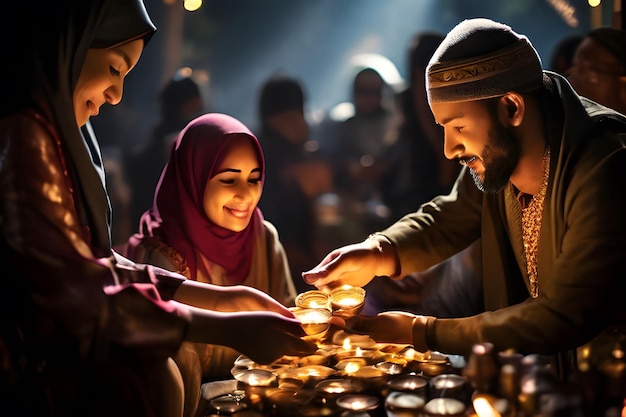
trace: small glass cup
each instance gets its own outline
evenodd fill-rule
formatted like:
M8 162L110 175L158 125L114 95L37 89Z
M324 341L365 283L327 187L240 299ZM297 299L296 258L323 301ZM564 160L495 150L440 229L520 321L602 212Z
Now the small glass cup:
M313 308L318 309L326 309L331 310L330 298L329 294L326 293L319 290L312 290L302 293L298 294L295 300L296 307L305 309L309 309Z
M364 289L359 287L354 287L346 285L332 290L330 294L330 301L333 312L338 315L345 317L351 317L358 314L362 311L364 305L365 293L366 293Z
M331 316L331 311L324 308L302 308L296 307L290 309L294 315L301 323L301 325L307 335L303 339L310 340L321 340L327 332L330 326L329 320Z
M426 403L426 399L422 396L418 394L409 392L401 392L393 391L385 398L385 410L388 417L418 417L422 415L421 411Z

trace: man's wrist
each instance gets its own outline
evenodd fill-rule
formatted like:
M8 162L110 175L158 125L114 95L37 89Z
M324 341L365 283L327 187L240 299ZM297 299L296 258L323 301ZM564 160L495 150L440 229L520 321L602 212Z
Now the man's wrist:
M429 344L429 339L431 339L431 333L434 327L435 317L429 316L418 315L414 317L412 324L412 334L413 346L417 351L421 352L425 352L430 350Z
M398 256L394 245L392 241L384 235L380 233L373 233L368 236L368 240L374 242L376 250L379 252L381 259L381 264L383 269L388 270L380 274L378 270L376 276L387 276L392 278L397 277L400 273L400 265Z

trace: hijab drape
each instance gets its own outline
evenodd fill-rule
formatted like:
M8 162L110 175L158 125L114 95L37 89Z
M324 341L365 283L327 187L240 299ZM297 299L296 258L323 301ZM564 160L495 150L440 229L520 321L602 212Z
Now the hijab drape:
M196 279L197 261L195 251L199 252L210 261L223 267L230 282L234 284L243 282L249 273L254 249L254 230L263 219L260 209L256 208L247 227L240 232L231 231L215 224L206 216L203 204L204 193L207 182L217 174L216 170L225 156L223 150L231 139L241 135L248 137L256 149L263 179L265 170L263 153L259 142L246 126L230 116L217 113L211 113L199 117L190 122L179 134L171 150L169 159L156 188L153 206L142 218L141 230L145 232L161 227L162 239L186 258L192 279Z
M57 131L61 145L67 152L67 162L73 175L72 181L78 195L79 214L86 229L90 230L92 249L97 257L111 254L111 245L109 227L110 209L103 176L99 146L88 123L82 131L77 126L73 108L73 89L77 81L89 47L109 48L140 38L149 39L155 29L147 14L143 3L139 0L69 0L65 2L57 2L46 0L35 0L30 2L9 2L3 10L5 24L10 19L15 23L11 27L25 32L11 33L9 44L10 52L14 52L10 65L2 65L2 76L7 82L11 100L4 100L2 107L2 116L29 106L35 105Z

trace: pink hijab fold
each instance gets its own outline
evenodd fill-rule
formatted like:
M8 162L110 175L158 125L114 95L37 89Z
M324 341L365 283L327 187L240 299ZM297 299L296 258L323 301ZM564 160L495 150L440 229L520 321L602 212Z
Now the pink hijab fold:
M196 279L197 264L196 251L225 269L227 279L234 284L242 283L249 273L254 249L254 230L263 219L260 209L256 207L247 228L240 232L235 232L216 225L206 216L203 206L204 191L207 183L216 173L215 171L225 156L223 150L231 139L238 136L247 136L256 148L263 180L265 171L264 158L259 141L243 123L228 115L216 113L210 113L198 117L192 121L181 131L171 149L169 160L163 171L156 189L152 208L142 216L140 230L151 235L159 227L160 237L186 259L192 279Z

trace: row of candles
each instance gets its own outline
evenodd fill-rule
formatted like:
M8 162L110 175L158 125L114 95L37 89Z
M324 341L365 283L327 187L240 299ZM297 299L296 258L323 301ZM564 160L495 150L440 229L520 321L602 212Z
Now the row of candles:
M270 365L260 365L241 355L235 362L231 372L238 383L238 390L210 401L212 415L227 415L252 417L271 416L305 417L309 416L354 417L433 417L440 416L473 417L512 417L544 415L547 400L560 403L559 407L572 411L581 407L580 397L563 392L556 379L537 355L522 356L518 354L496 353L489 343L476 344L467 361L463 357L432 352L418 352L410 345L380 344L367 336L350 334L340 330L328 337L329 319L334 313L346 317L360 313L366 292L361 288L343 287L330 292L314 290L300 294L292 311L301 322L308 339L316 342L318 349L315 354L303 357L286 356ZM562 415L583 416L571 413Z
M352 417L385 415L389 417L464 415L470 391L466 379L457 373L447 357L433 352L429 355L421 354L410 347L374 344L361 347L351 345L350 338L346 337L343 345L321 345L316 355L301 358L285 357L269 366L255 364L246 357L240 357L231 371L234 377L240 384L248 403L244 407L253 405L264 415L287 416L332 416Z

